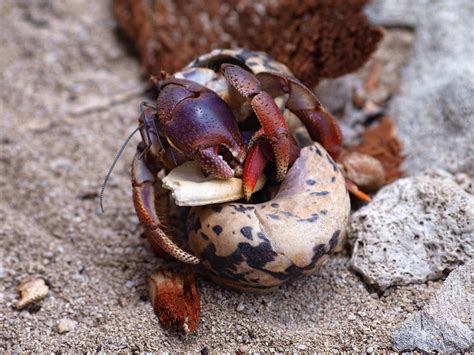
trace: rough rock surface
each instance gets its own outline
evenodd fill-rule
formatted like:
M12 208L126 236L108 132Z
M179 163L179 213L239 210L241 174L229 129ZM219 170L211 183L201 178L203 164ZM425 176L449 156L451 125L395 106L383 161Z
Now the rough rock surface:
M415 30L416 38L412 57L409 64L403 72L400 92L390 105L390 115L395 117L399 135L405 145L407 157L405 167L410 174L415 174L427 168L440 168L453 172L464 172L474 176L474 78L474 67L472 63L474 56L474 32L472 28L472 19L474 15L474 2L467 0L433 1L388 0L378 2L370 8L370 18L379 24L397 27L411 27Z
M408 317L392 335L392 345L395 352L416 350L430 352L434 351L448 353L470 350L474 348L474 286L473 282L474 268L474 261L472 260L451 273L442 286L434 295L423 309Z
M367 282L381 290L394 285L404 285L438 279L455 267L473 257L474 253L474 196L465 191L449 177L432 174L401 179L379 191L371 203L353 214L350 224L350 237L354 246L351 262L352 268L361 273Z

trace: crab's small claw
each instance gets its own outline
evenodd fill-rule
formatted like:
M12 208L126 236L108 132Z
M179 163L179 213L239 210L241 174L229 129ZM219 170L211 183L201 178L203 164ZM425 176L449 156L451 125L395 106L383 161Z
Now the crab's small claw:
M251 196L254 191L257 181L262 174L265 167L268 161L264 153L260 142L255 142L250 148L247 153L247 157L245 161L243 173L243 191L245 199L248 201L250 200Z
M256 183L261 175L266 166L269 161L275 161L274 153L263 128L260 128L253 136L250 141L248 147L247 157L245 161L243 175L243 190L245 199L249 201L254 190ZM290 136L289 155L289 163L290 165L299 157L300 150L292 136Z
M225 160L217 153L217 149L210 147L201 150L197 152L195 156L196 160L200 163L201 168L205 170L208 173L212 174L213 177L220 179L228 179L234 177L234 172Z

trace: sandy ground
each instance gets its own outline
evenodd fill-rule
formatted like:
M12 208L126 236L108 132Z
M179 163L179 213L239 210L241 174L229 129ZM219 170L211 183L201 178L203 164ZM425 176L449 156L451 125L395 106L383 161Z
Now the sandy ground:
M333 258L314 276L283 287L272 295L260 296L231 292L202 280L199 284L202 297L202 321L194 336L185 337L161 328L148 299L147 278L160 264L143 237L133 209L129 179L129 165L138 137L128 148L116 168L105 196L106 215L99 214L97 195L106 172L116 152L128 134L135 128L139 103L146 98L146 81L137 63L118 38L109 3L74 0L67 3L56 1L1 1L0 66L1 71L0 100L0 350L45 351L124 351L179 350L193 351L212 350L390 350L389 336L396 326L411 313L421 308L441 282L390 289L381 296L366 287L360 278L348 269L348 256L343 253ZM45 279L50 287L49 296L37 306L23 311L15 310L13 306L17 298L16 286L24 279L33 276ZM59 334L56 324L65 317L78 323L69 333Z

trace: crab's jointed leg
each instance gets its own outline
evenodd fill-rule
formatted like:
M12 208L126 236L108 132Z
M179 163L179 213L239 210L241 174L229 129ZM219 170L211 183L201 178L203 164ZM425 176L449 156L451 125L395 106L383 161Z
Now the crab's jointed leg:
M275 97L285 94L289 95L286 105L288 109L301 119L312 139L321 143L335 161L337 160L342 150L342 134L336 120L321 104L314 94L305 86L295 78L276 73L262 72L257 74L258 79L265 90ZM346 186L350 192L363 201L370 201L370 197L360 190L353 182L346 178Z
M182 262L190 264L197 264L201 261L196 257L181 249L165 232L166 230L170 234L170 229L159 215L160 210L156 205L156 201L155 190L157 186L157 179L154 175L148 168L143 158L140 149L134 157L132 164L132 184L133 200L136 212L142 226L144 227L148 237L155 246L161 248L165 254L167 254Z
M305 125L312 139L321 143L335 160L340 156L342 141L342 135L336 120L321 104L314 94L305 86L295 78L283 75L278 73L263 72L256 75L261 84L263 89L267 91L273 98L285 94L290 94L285 106L298 117Z
M151 301L155 312L159 319L161 324L166 328L174 326L186 334L192 334L196 329L199 321L200 313L200 299L199 294L196 288L195 274L191 272L186 274L175 272L171 270L161 270L154 273L149 280L149 289Z

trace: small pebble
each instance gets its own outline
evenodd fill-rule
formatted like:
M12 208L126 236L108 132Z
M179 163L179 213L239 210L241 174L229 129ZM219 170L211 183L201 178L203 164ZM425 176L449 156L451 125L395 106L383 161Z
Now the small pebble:
M373 353L374 351L373 347L368 347L366 351L368 353Z
M72 331L73 331L77 323L76 321L70 319L64 318L58 322L58 328L57 326L58 333L62 334L65 333Z
M239 348L238 352L239 351L241 353L247 353L248 351L248 347L245 345L240 345Z
M25 308L41 300L46 297L49 291L49 287L48 287L43 279L27 279L18 285L17 290L20 294L20 300L16 303L15 307L20 310Z
M237 307L236 309L238 312L242 312L243 311L245 307L243 303L244 302L240 302Z
M134 281L130 280L126 282L125 286L128 288L133 288L135 285Z

